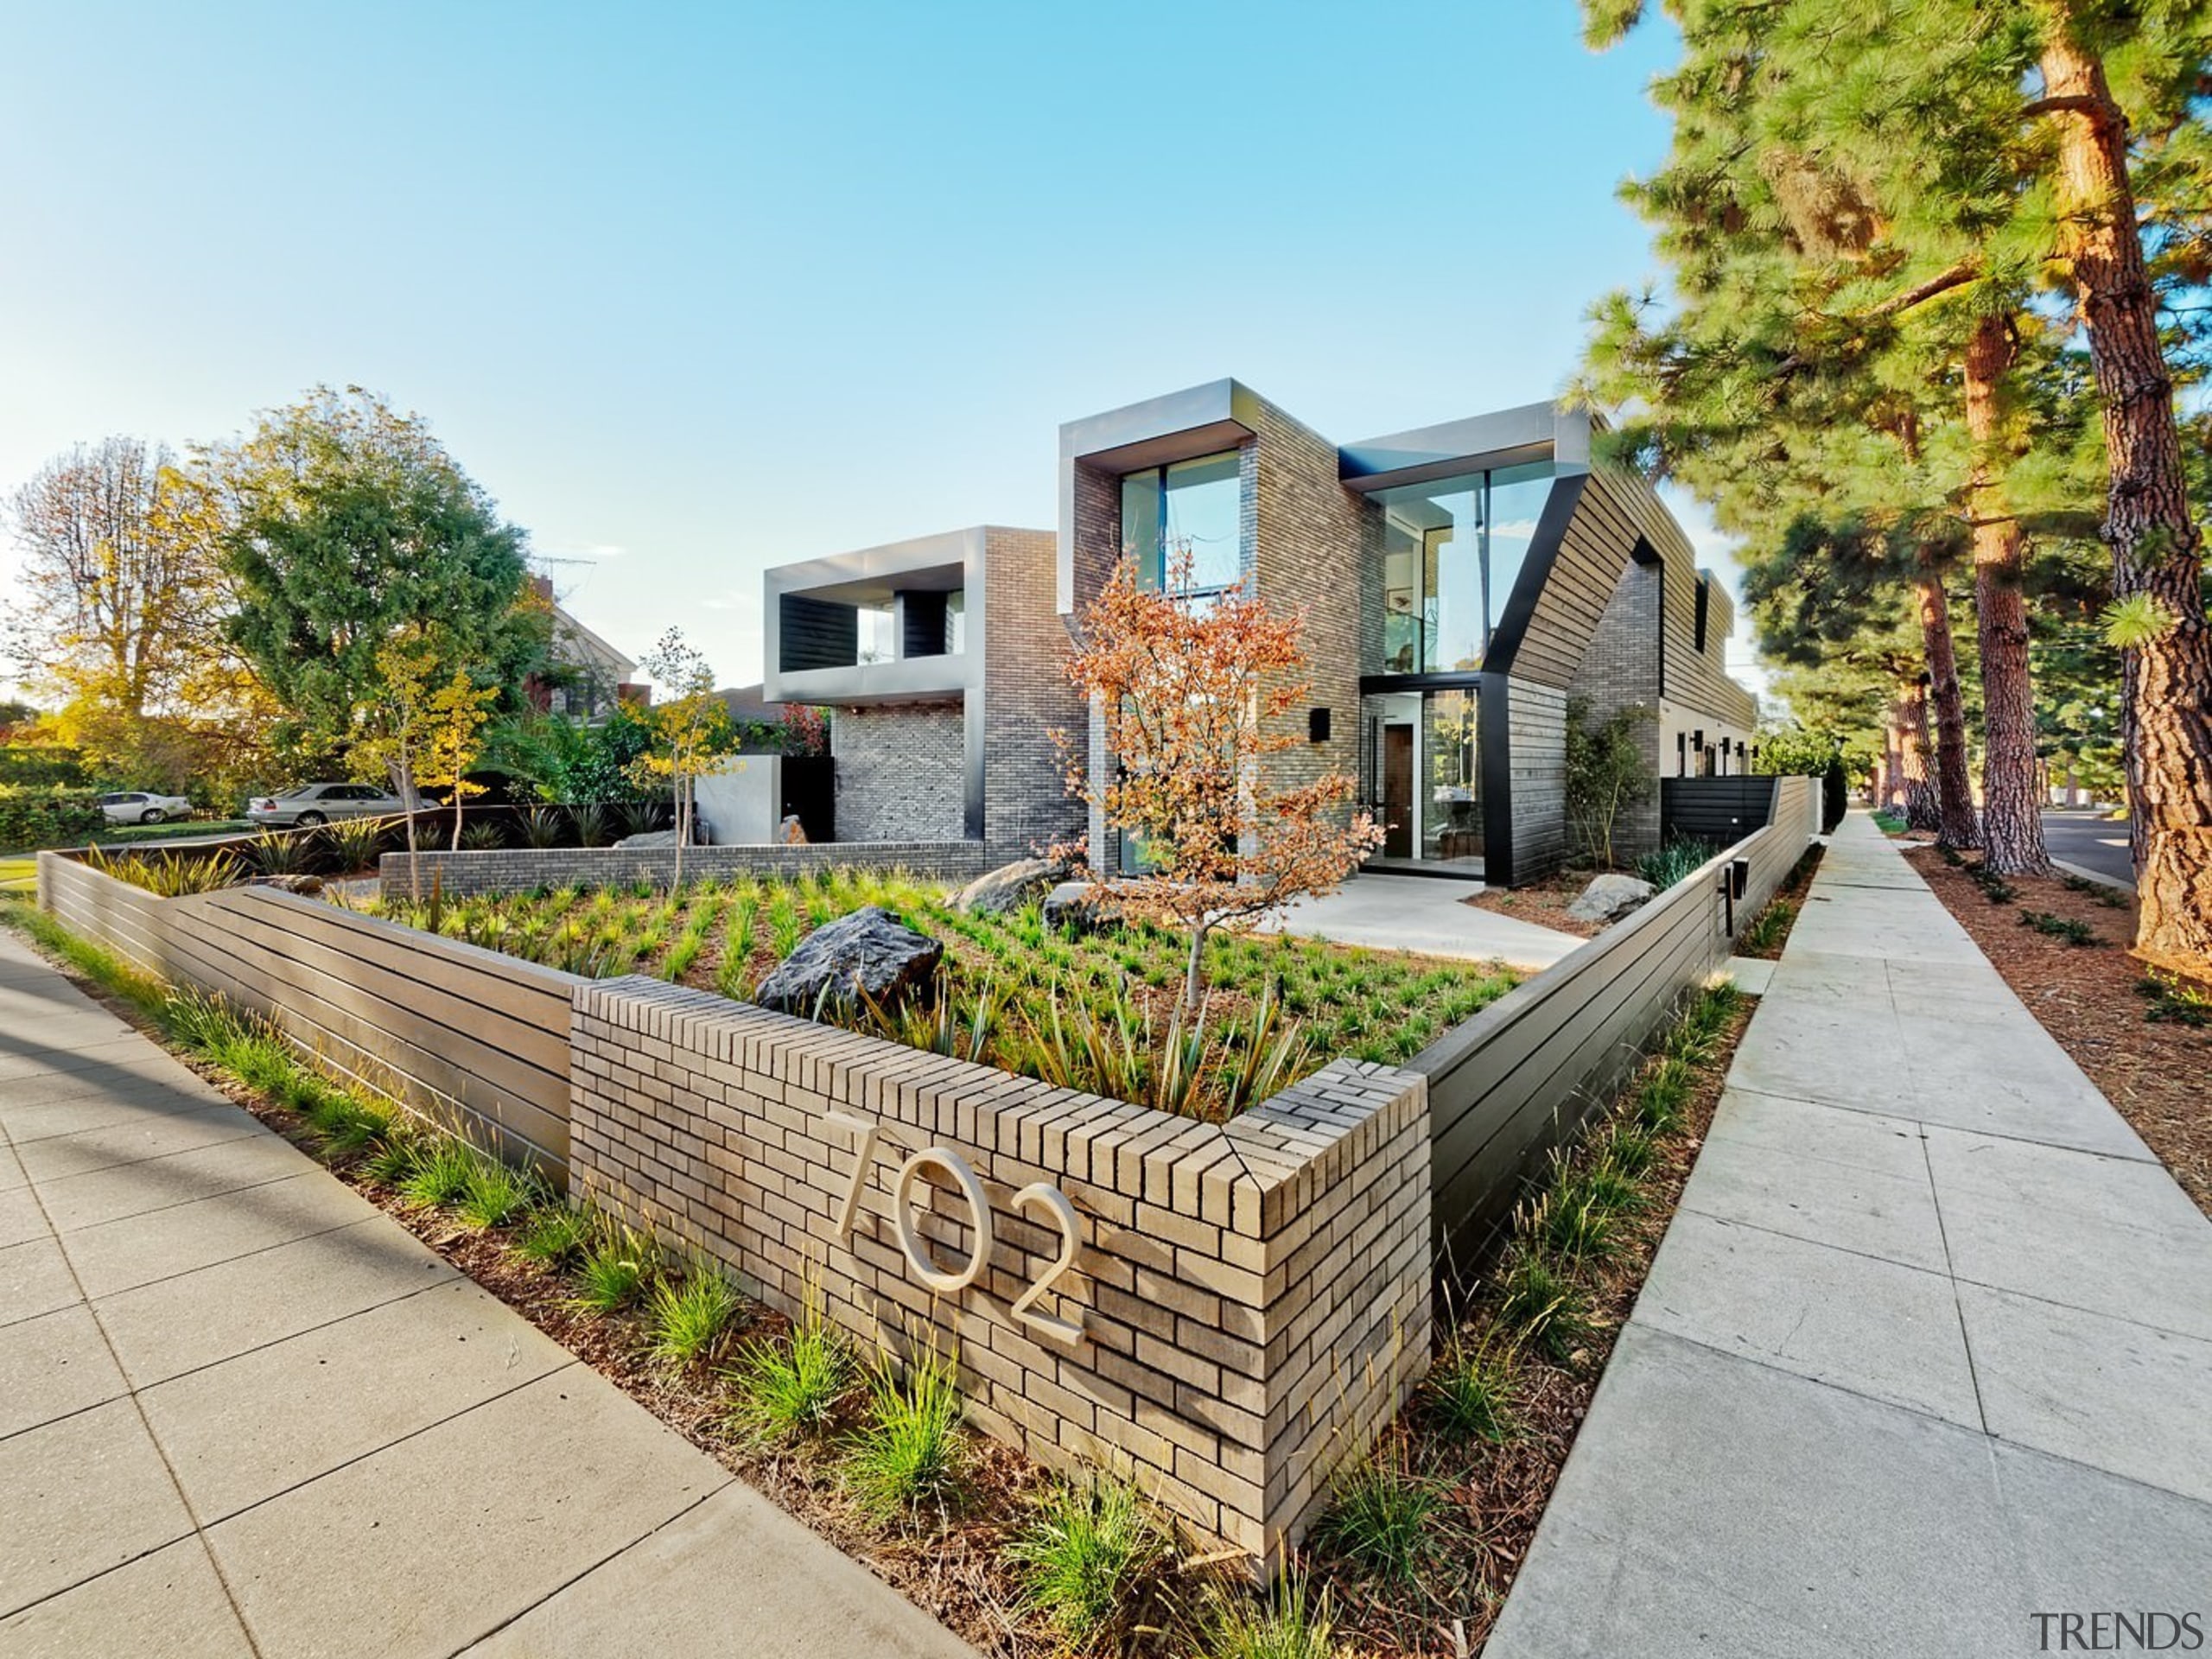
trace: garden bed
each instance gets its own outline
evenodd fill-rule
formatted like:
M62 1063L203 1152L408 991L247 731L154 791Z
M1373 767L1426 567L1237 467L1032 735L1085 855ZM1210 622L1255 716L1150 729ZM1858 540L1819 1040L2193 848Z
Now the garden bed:
M1951 856L1926 843L1910 848L1905 855L2023 1001L2165 1165L2202 1211L2212 1217L2212 1116L2206 1111L2207 1077L2212 1077L2212 984L2151 972L2130 950L2136 922L2133 895L2082 876L1984 878L1977 855Z
M1779 960L1820 865L1822 846L1816 844L1808 848L1762 911L1738 930L1734 954L1752 959Z
M1567 915L1568 907L1581 894L1596 871L1559 871L1519 887L1487 888L1460 901L1465 904L1586 939L1596 937L1607 925Z
M1048 1082L1194 1116L1217 1118L1249 1106L1339 1056L1401 1064L1516 984L1511 970L1284 936L1214 937L1205 952L1208 1002L1202 1027L1181 1033L1174 1021L1186 947L1175 935L1135 924L1075 938L1047 929L1036 906L998 916L969 916L951 910L946 886L897 874L833 869L801 881L748 878L702 880L677 890L581 888L429 906L372 899L353 908L590 978L639 973L744 1000L813 930L868 905L880 906L946 947L934 1008L906 1014L848 1004L823 1010L841 1023ZM1166 1065L1162 1058L1194 1045L1204 1055L1197 1065Z
M1255 1595L1240 1580L1241 1557L1206 1550L1117 1486L1063 1479L942 1419L941 1467L889 1449L927 1389L926 1374L870 1374L867 1355L849 1354L842 1382L814 1394L815 1419L779 1431L761 1414L787 1388L802 1331L733 1292L709 1266L661 1248L651 1237L573 1212L493 1162L316 1072L270 1033L201 997L176 997L34 915L22 925L67 957L79 982L173 1046L270 1126L311 1150L390 1215L682 1433L989 1655L1026 1659L1071 1651L1170 1659L1258 1653L1314 1659L1345 1653L1441 1659L1478 1650L1522 1560L1700 1144L1749 1005L1725 992L1701 998L1522 1212L1503 1257L1448 1328L1433 1375L1374 1453L1347 1474L1283 1581Z

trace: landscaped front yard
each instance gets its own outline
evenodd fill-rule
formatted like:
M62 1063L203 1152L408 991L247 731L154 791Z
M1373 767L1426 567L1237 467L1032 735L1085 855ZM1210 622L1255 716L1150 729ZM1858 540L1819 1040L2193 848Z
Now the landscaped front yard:
M1182 939L1154 927L1127 924L1077 938L1048 929L1037 905L995 917L956 912L946 885L902 874L838 870L804 880L707 880L675 891L563 888L538 894L428 905L357 900L354 908L588 977L645 974L744 999L815 929L867 906L879 906L945 947L933 996L906 1008L877 1008L855 999L823 1006L822 1018L1056 1084L1207 1119L1233 1115L1339 1056L1400 1063L1513 987L1510 970L1280 936L1211 938L1205 959L1210 994L1203 1019L1179 1028L1173 1014L1186 950Z

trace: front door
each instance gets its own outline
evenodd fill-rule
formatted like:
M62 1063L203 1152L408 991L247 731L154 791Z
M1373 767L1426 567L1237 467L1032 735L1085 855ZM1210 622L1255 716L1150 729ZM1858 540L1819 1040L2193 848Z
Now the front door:
M1394 723L1384 726L1382 757L1382 808L1386 827L1385 856L1397 858L1414 857L1414 732L1410 723Z

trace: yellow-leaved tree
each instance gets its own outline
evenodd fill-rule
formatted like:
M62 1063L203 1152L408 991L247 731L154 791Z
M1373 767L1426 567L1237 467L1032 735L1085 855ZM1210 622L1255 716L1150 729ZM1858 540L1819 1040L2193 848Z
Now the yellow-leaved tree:
M675 883L681 885L683 849L691 840L695 816L691 784L705 760L727 747L730 725L727 705L715 695L713 671L703 654L685 641L679 628L671 627L641 661L660 693L649 712L653 744L632 764L632 775L640 782L665 778L673 789L675 816Z
M460 849L466 798L484 792L484 786L467 777L480 753L482 731L499 696L497 687L478 687L466 670L456 670L450 679L429 694L425 703L423 741L418 768L419 781L425 789L449 791L453 807L452 850Z

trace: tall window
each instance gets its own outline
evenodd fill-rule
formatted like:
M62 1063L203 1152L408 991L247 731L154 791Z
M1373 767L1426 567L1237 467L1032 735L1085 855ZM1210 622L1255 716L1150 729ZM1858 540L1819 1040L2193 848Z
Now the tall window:
M1382 672L1475 671L1482 667L1496 630L1502 621L1553 482L1553 467L1542 462L1386 489L1374 498L1384 512L1384 620Z
M1127 474L1122 480L1122 531L1123 542L1138 563L1140 582L1154 589L1166 583L1171 557L1186 550L1191 556L1188 594L1194 598L1210 597L1236 582L1242 574L1240 456L1234 451Z

